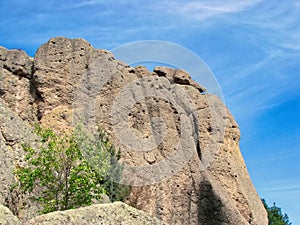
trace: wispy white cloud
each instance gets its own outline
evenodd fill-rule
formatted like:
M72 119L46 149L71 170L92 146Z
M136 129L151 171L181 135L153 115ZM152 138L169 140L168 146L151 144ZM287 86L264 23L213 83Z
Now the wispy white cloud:
M300 185L292 185L290 186L286 186L274 187L266 188L262 189L262 191L273 192L280 192L295 191L300 191Z
M300 180L297 180L286 177L287 178L283 178L275 180L270 180L266 183L261 186L260 190L264 192L281 192L296 191L300 191Z
M222 86L225 88L232 86L240 82L244 79L250 76L254 73L258 71L271 61L273 58L274 57L270 55L257 62L251 64L246 67L241 68L241 66L239 65L232 66L236 68L234 70L237 72L229 77L226 77L226 78L223 83L222 81Z
M179 1L181 2L175 1L163 1L157 6L169 13L178 14L182 16L189 17L199 20L203 20L213 16L230 13L234 13L242 11L259 3L262 0L254 0L238 1L240 2L234 1L229 1L223 2L225 1L216 0L218 1Z
M292 50L300 50L300 28L298 24L300 23L300 5L299 1L293 1L283 2L277 1L274 3L264 4L264 6L253 11L254 17L242 18L241 22L250 25L253 30L259 31L259 33L270 41L273 41L274 46L291 49Z
M226 99L237 116L242 118L255 116L258 111L263 111L271 109L297 93L300 87L299 73L294 72L300 69L300 27L297 25L300 24L300 10L299 3L290 2L275 2L277 3L268 2L254 7L238 15L239 21L235 23L242 29L249 33L247 41L255 40L251 43L254 51L260 52L261 58L256 60L242 63L232 64L228 67L224 66L221 72L229 75L222 78L222 87L225 93ZM230 20L237 20L231 17Z
M103 3L103 0L83 0L85 1L80 1L80 2L72 6L74 8L76 8L88 6L95 5Z

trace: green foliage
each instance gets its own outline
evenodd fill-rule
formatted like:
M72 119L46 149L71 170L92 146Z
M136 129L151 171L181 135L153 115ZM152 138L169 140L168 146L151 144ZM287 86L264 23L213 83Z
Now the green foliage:
M281 210L281 208L277 207L274 202L273 206L269 207L264 199L262 199L262 201L267 211L268 215L269 225L292 225L292 223L290 222L287 214L283 214Z
M122 169L117 163L119 156L103 131L99 131L96 135L88 135L80 128L76 128L73 133L69 135L65 134L60 136L56 135L51 129L43 129L38 126L36 130L40 140L39 146L32 146L28 144L22 145L23 149L26 153L25 159L27 166L16 170L16 175L19 181L18 188L25 192L34 192L35 200L39 201L43 209L41 213L46 213L59 210L65 210L75 208L82 206L89 205L94 201L101 200L101 196L104 194L108 195L112 201L117 200L123 200L126 196L128 192L128 188L113 182L108 179L110 175L120 176Z

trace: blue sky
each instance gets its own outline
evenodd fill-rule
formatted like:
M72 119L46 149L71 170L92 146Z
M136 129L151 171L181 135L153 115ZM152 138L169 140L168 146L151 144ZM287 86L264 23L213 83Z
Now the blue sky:
M20 48L33 56L38 47L53 36L82 37L98 48L112 49L128 42L144 40L160 40L173 42L189 49L202 58L214 73L222 89L225 101L240 126L242 137L240 145L249 171L254 184L261 197L266 198L269 204L275 202L287 212L294 224L300 224L300 163L300 133L298 128L300 124L300 58L300 1L294 0L281 1L275 0L212 1L168 0L138 1L122 0L118 1L84 0L74 1L68 0L62 1L54 0L43 1L39 0L35 1L0 0L0 45L10 48ZM192 76L197 80L197 75Z

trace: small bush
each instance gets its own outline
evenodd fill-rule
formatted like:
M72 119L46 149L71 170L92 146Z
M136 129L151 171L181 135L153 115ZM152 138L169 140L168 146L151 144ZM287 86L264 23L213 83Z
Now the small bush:
M120 176L122 169L118 164L119 154L115 150L113 146L106 136L104 132L100 131L94 135L88 135L79 128L76 128L71 135L64 134L60 136L55 134L52 129L44 129L37 127L37 134L40 138L40 147L37 148L27 144L22 145L23 149L26 153L25 159L27 166L20 168L15 171L18 181L17 188L25 192L34 193L34 199L40 203L42 207L41 213L46 213L54 211L71 209L92 204L93 201L100 201L103 194L109 195L111 201L118 200L123 200L126 196L129 189L122 185L113 182L109 180L109 176L113 173Z

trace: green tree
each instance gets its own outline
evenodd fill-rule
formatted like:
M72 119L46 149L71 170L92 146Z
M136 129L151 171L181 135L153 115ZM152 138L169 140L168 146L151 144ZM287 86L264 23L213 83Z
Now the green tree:
M274 202L273 206L269 207L264 199L262 199L262 201L267 211L268 215L268 217L269 225L292 225L292 224L289 220L288 216L285 212L283 215L281 208L277 207Z
M128 188L113 182L108 179L111 173L120 174L122 168L117 163L119 156L105 134L106 133L100 131L94 135L88 135L79 128L75 129L72 134L57 135L50 129L43 129L38 126L36 130L40 140L38 146L32 146L28 144L22 145L23 149L26 153L25 160L27 165L16 170L15 172L18 179L18 188L25 192L34 193L35 199L41 203L42 209L41 213L46 213L59 210L64 210L92 204L93 201L101 200L103 194L110 196L112 200L121 200L127 196Z

